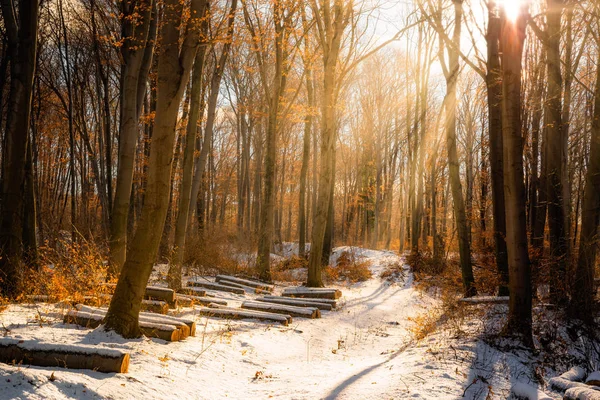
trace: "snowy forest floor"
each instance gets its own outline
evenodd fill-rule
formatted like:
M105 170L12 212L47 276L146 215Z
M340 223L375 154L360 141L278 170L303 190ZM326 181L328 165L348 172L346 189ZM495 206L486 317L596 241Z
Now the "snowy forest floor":
M412 274L404 265L404 277L394 282L380 278L381 273L391 264L405 261L393 252L353 249L359 257L370 262L372 278L362 283L336 286L344 292L339 310L322 313L322 318L313 320L297 318L287 327L248 320L229 321L197 316L191 308L180 309L178 315L196 318L198 326L196 337L169 344L157 339L127 340L99 329L89 330L61 322L66 310L54 305L11 305L0 316L1 331L8 337L37 340L56 343L93 344L127 350L131 355L130 371L125 374L107 374L86 370L0 365L0 399L46 399L169 399L173 398L190 399L409 399L508 399L512 384L520 382L536 386L569 368L574 359L591 351L589 343L576 350L565 338L569 335L553 324L554 317L538 313L536 329L542 335L554 334L557 343L552 351L569 355L549 363L543 352L532 353L495 336L506 314L506 306L464 306L452 316L434 289L418 290ZM230 305L238 306L242 299L239 295L227 294ZM345 247L336 249L333 257L349 249ZM552 397L561 398L559 394L546 390ZM426 331L426 336L417 341L421 331ZM255 295L246 294L246 300Z

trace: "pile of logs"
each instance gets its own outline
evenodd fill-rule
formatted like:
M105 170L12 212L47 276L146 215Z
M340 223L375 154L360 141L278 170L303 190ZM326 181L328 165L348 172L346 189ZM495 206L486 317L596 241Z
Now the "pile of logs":
M242 303L241 308L250 310L289 315L293 317L300 317L312 319L319 318L321 317L321 313L319 309L315 307L301 307L288 305L274 304L257 301L246 301Z
M323 288L293 287L285 288L282 294L284 297L305 298L327 299L336 300L342 296L342 292L339 289Z
M196 327L195 322L191 320L178 318L171 316L140 312L139 317L139 324L141 332L146 336L157 338L168 341L178 341L195 335ZM76 309L68 311L64 318L64 323L73 323L84 327L93 329L102 324L108 309L100 308L95 308L81 304L77 304Z
M46 367L59 367L77 369L88 369L106 373L124 373L128 372L130 358L129 354L116 349L100 348L96 346L72 345L49 343L43 343L33 340L22 340L7 338L0 338L0 362L17 365L30 365Z
M227 285L223 284L210 282L206 281L205 282L201 281L188 281L188 287L200 288L218 291L234 293L235 294L244 295L245 293L244 289L237 287Z
M265 283L242 278L225 275L216 275L216 282L224 285L242 288L251 292L258 293L273 292L274 286L270 284Z
M596 386L600 383L600 374L593 372L588 375L584 369L580 367L574 367L561 375L550 379L549 384L554 389L565 393L563 398L569 400L600 400L600 387Z
M314 307L320 310L329 311L337 307L337 300L323 299L299 298L284 297L282 296L267 295L260 298L254 299L257 301L278 304L300 307Z
M292 322L292 318L290 315L280 314L269 312L247 310L236 308L225 307L217 304L212 304L208 307L203 307L198 310L199 314L210 317L216 317L228 319L254 319L262 321L277 322L285 326L286 326Z

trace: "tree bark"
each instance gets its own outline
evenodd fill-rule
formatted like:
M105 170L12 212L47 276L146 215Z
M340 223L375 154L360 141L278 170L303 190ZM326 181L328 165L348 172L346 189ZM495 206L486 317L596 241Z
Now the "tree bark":
M158 61L157 82L157 105L148 172L147 190L138 226L132 241L131 248L120 275L105 321L106 329L115 331L125 337L136 337L140 335L138 320L141 304L149 277L156 257L165 220L168 206L175 134L175 130L180 103L189 78L199 40L200 19L205 13L207 2L202 0L193 0L190 7L190 15L181 46L180 27L183 11L183 4L176 0L167 0L164 4L164 20L160 28L161 50Z
M503 128L504 164L504 191L506 207L507 234L506 238L509 263L509 287L510 293L508 321L505 331L510 334L520 334L527 344L532 343L532 305L531 278L526 227L526 197L524 181L523 156L524 141L521 132L521 63L526 24L525 17L522 13L514 23L503 18L500 41L500 47L502 54L502 107L503 115L502 124Z
M26 166L26 155L28 144L33 86L36 64L38 17L38 0L20 1L17 15L14 1L2 1L1 6L4 26L8 39L11 81L9 92L2 161L2 204L0 218L0 251L2 255L0 259L0 294L10 298L17 296L22 289L22 267L23 245L22 238L24 221L22 212L24 203L23 188Z

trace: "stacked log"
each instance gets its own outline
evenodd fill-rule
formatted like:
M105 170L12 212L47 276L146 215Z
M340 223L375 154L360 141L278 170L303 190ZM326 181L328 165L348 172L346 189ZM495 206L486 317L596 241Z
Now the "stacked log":
M216 282L228 282L227 284L231 283L235 283L256 289L258 289L262 292L273 292L274 286L270 284L262 282L259 282L247 279L225 275L216 275Z
M184 287L177 290L177 293L192 296L201 297L205 297L206 295L206 290L196 287Z
M196 287L218 291L228 292L236 294L245 295L245 290L238 287L229 286L222 284L214 283L210 282L188 281L188 287Z
M224 308L221 306L217 308L203 307L198 310L199 314L204 316L224 318L227 319L255 319L265 321L278 322L285 326L291 323L292 317L288 315L284 315L272 313L253 311L230 308Z
M182 330L177 326L173 324L168 324L140 321L139 325L141 333L148 337L158 338L167 341L179 341L182 337ZM102 324L105 314L88 312L75 310L71 310L64 316L64 323L73 323L88 328L94 329Z
M191 307L196 304L207 306L212 303L221 304L219 305L227 306L227 301L214 298L210 297L202 297L189 295L177 294L176 297L178 303L186 307Z
M297 299L281 297L282 298L270 298L264 297L254 299L257 301L276 304L287 305L301 307L314 307L320 310L325 311L330 311L334 308L331 304L309 301L304 301L307 299Z
M175 295L175 292L171 289L163 287L153 286L147 286L145 290L145 298L149 300L154 300L163 301L168 303L169 307L173 308L177 307Z
M130 358L129 354L116 349L100 348L96 346L72 345L49 343L43 343L33 340L20 340L8 338L0 338L0 361L7 364L40 366L45 367L59 367L75 369L88 369L106 373L124 373L128 372Z
M509 296L473 296L475 297L462 298L457 301L468 304L508 304L509 300Z
M281 296L269 295L262 296L266 299L280 299L298 301L309 303L319 303L330 304L334 309L337 308L338 304L337 300L328 299L322 298L297 298Z
M257 311L261 311L289 315L293 317L301 317L313 319L322 317L319 309L314 307L302 307L277 304L272 304L264 302L246 301L242 303L241 308Z
M341 291L337 289L323 288L294 287L284 289L282 295L285 297L310 298L324 299L328 299L335 300L341 297L342 295Z

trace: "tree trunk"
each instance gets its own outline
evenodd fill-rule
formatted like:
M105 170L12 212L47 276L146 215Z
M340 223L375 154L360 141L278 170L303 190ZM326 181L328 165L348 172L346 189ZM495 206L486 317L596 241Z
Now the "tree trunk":
M507 233L506 239L509 259L509 284L510 296L508 322L505 331L510 334L520 334L526 343L530 344L532 340L532 301L530 268L526 227L526 197L524 181L523 156L523 137L521 133L521 63L526 24L525 15L520 15L515 24L505 19L502 23L500 46L502 53L502 92L503 98L502 105L503 117L502 121L504 154L504 169Z
M190 7L192 17L188 20L185 38L179 51L180 27L183 11L183 4L176 0L167 0L164 5L164 21L160 28L161 44L161 54L159 55L157 77L157 105L149 164L147 189L140 219L127 258L120 275L105 321L106 328L115 331L125 337L137 337L140 333L138 318L143 297L158 249L168 207L176 123L181 99L189 78L199 39L199 20L205 13L208 1L200 0L193 0Z
M454 213L458 236L461 270L465 297L474 296L476 292L471 262L471 251L470 247L466 211L460 177L460 166L457 151L456 134L457 84L459 72L459 51L462 14L462 0L456 0L454 4L455 10L455 24L453 38L455 48L450 50L448 74L446 78L447 92L445 101L446 105L446 140L451 190L454 206Z
M127 235L128 219L134 172L136 146L138 134L139 106L143 99L138 98L138 86L141 78L145 83L147 76L140 76L146 46L154 46L154 41L150 34L150 30L152 10L155 5L153 0L141 0L138 6L134 0L122 0L122 36L125 44L121 47L124 62L121 74L119 145L117 180L111 216L110 253L109 273L114 276L118 274L125 261L127 252ZM130 16L139 13L140 19L135 21Z
M571 306L570 315L589 322L593 321L593 312L595 292L594 287L595 266L598 241L598 228L600 221L600 174L600 55L597 65L597 76L595 94L594 114L592 122L592 130L588 166L585 179L585 185L582 208L582 217L578 260L571 292Z
M500 282L498 294L502 296L508 295L508 258L505 238L506 232L504 186L503 165L502 114L501 95L502 94L499 46L500 20L496 15L492 4L489 4L489 19L487 37L488 49L487 72L486 78L488 102L489 142L489 154L491 177L495 251L497 270L500 277Z
M546 104L546 112L548 116L547 133L547 167L548 223L550 234L550 245L552 269L550 275L550 288L552 300L560 304L566 302L566 269L568 253L568 242L565 231L566 227L565 208L563 200L563 168L565 168L563 156L566 152L565 143L562 138L563 131L562 120L562 83L560 51L562 0L547 0L548 11L546 15L547 23L547 38L548 98Z
M178 215L177 213L174 243L174 252L168 273L167 279L171 288L177 291L181 286L181 274L189 216L192 185L193 177L194 157L201 107L202 78L204 74L204 65L206 49L206 44L204 41L197 52L192 73L192 81L187 129L185 143L181 189L179 194ZM203 15L201 31L204 37L208 29L207 15Z
M25 178L26 155L28 144L33 86L36 62L38 17L38 0L20 1L17 16L15 4L11 1L2 1L1 7L5 32L8 38L11 78L7 109L2 162L2 204L0 218L0 251L2 255L0 259L0 292L4 296L11 298L19 294L22 289L22 265L23 247L22 238L24 221L22 212L24 203L22 185Z

